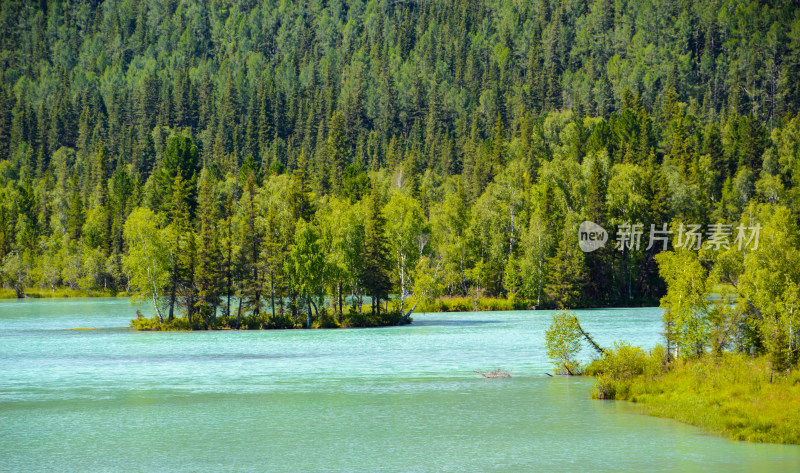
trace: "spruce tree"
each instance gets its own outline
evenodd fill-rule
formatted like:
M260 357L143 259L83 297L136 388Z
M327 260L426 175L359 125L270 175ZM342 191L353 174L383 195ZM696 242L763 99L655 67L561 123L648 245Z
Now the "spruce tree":
M349 163L349 146L343 117L340 112L335 112L329 121L327 145L328 181L334 194L341 195L343 189L344 171Z
M545 291L551 302L559 309L567 309L577 307L583 300L583 293L586 280L586 268L584 262L584 256L578 245L576 228L567 221L564 225L564 229L558 243L555 254L549 261L549 280L546 286Z
M196 199L196 183L199 170L199 151L190 138L181 136L170 138L167 144L160 170L156 178L155 192L153 198L154 206L168 212L172 205L173 185L177 177L180 176L181 181L186 186L187 192L185 197L187 202L189 214L193 215Z
M239 256L241 276L241 297L246 308L256 317L260 315L262 304L263 284L264 284L262 267L263 263L260 257L263 239L263 232L258 221L259 209L256 200L256 189L255 173L251 172L247 178L243 196L240 200L241 220L239 239L240 252ZM237 329L241 320L237 314Z
M170 249L170 270L169 305L168 322L174 319L176 302L185 276L185 254L182 247L190 228L190 218L188 201L189 189L189 183L183 179L181 173L177 172L172 187L172 195L169 207L170 226L172 247Z
M220 293L224 268L220 263L223 259L217 226L220 222L217 207L216 196L213 177L204 168L200 177L200 187L198 199L198 213L199 221L198 230L197 269L196 280L198 300L197 304L202 316L211 318L212 323L216 322L217 309L220 302Z
M365 259L363 271L361 275L361 284L372 300L372 315L380 315L380 301L388 298L388 292L391 287L391 281L387 270L390 266L389 247L387 238L385 233L386 221L382 211L382 205L377 186L373 185L369 203L368 212L365 228Z

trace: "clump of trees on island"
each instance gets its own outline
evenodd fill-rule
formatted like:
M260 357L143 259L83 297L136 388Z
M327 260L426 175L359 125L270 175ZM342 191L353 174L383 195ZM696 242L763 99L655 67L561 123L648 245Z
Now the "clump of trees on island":
M238 327L328 326L403 323L414 306L436 297L504 297L515 307L574 307L642 304L657 301L667 291L657 264L667 279L680 278L688 257L659 257L661 245L615 245L623 225L756 224L767 226L778 214L787 224L797 221L800 169L800 21L795 5L729 1L669 2L450 1L293 3L217 2L127 0L97 3L5 2L0 6L0 248L3 286L20 298L31 288L138 294L155 319L136 319L137 326ZM796 337L783 322L797 274L751 269L778 262L759 252L701 252L698 274L725 270L724 284L754 306L737 316L763 328L757 351ZM729 341L741 323L720 308L710 318L722 317L721 334L696 324L698 310L671 304L669 330L681 355L697 350L696 331ZM580 251L576 229L586 219L609 230L609 244L591 254ZM780 273L780 299L768 302L755 281Z

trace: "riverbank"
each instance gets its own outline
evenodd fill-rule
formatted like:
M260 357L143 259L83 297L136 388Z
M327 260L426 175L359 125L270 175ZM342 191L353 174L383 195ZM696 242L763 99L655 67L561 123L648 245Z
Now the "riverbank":
M523 300L511 298L475 297L446 296L418 302L415 312L425 313L444 312L469 312L492 311L535 310L537 309L546 310L556 309L552 306L541 305L537 306L536 301ZM618 307L651 307L659 305L657 300L643 300L626 301L622 304L613 306L592 304L578 305L573 308L577 309L588 309ZM406 301L406 307L412 307L415 303L413 297Z
M619 345L606 360L597 361L587 368L586 373L599 376L591 396L596 399L609 399L629 401L637 404L645 414L672 419L699 427L709 432L736 440L767 443L800 444L800 373L796 370L787 374L773 374L771 384L769 362L765 357L751 358L743 355L727 353L717 356L710 355L697 360L678 360L667 369L660 366L664 349L658 348L648 353L636 347L624 346L621 350Z
M125 292L113 292L106 290L88 290L59 287L54 290L50 289L32 288L26 288L24 294L24 298L67 298L90 297L126 297L131 295ZM0 289L0 299L18 299L16 292L12 289L4 287Z

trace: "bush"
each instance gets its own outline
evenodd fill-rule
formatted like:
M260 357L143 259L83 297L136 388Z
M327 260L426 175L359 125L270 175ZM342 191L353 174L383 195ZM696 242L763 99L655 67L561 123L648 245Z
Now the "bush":
M626 342L615 342L613 349L606 351L602 358L593 362L587 370L586 374L595 375L603 374L615 379L624 379L642 375L653 376L660 374L665 352L662 346L658 346L648 353L640 347L632 345Z
M627 398L632 379L639 377L651 378L661 374L666 352L661 344L648 353L640 347L632 345L626 342L616 342L613 349L607 350L601 358L592 362L587 368L585 374L599 377L591 392L592 398L599 399L608 399Z
M312 328L339 328L340 326L334 317L326 311L324 309L322 312L315 320L312 324Z

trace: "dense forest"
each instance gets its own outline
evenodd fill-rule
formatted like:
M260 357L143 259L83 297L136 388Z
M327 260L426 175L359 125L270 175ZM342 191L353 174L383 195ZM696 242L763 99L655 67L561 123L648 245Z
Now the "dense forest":
M758 223L764 227L759 252L700 252L698 272L724 267L726 285L735 284L752 258L769 265L769 225L791 226L795 241L800 199L800 9L795 2L570 0L316 1L287 2L159 0L3 2L0 11L0 247L3 284L22 298L30 287L138 293L160 321L183 317L195 326L214 326L220 319L259 326L365 325L364 312L385 322L402 322L415 303L440 296L505 297L519 307L573 307L643 304L667 294L656 259L660 246L606 247L588 254L578 248L578 224L587 219L609 229L612 244L624 224L662 225ZM800 275L787 264L774 268L770 288L797 287ZM662 267L674 268L673 280L684 273L664 255Z

